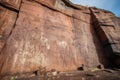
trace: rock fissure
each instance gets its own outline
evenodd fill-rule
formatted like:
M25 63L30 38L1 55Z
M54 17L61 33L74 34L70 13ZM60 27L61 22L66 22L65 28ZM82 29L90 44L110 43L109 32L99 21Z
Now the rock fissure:
M1 3L0 2L0 6L2 6L8 9L16 12L17 13L20 11L13 8L7 6Z

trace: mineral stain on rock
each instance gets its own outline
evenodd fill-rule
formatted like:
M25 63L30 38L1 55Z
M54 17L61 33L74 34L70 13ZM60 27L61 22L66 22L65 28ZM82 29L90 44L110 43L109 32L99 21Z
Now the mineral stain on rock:
M99 69L103 70L108 68L113 69L117 68L118 72L115 70L116 75L119 74L120 62L120 18L116 17L114 14L109 11L104 10L93 7L88 7L71 3L69 0L0 0L0 79L4 76L24 74L35 73L44 67L47 72L55 69L54 73L60 72L60 76L62 75L62 72L66 72L66 75L69 71L77 70L90 71L98 71ZM60 77L59 78L58 80L63 80L62 77L66 80L70 78L73 79L72 77L66 78L68 76ZM83 80L85 75L83 75L83 78L76 77L76 80ZM83 74L78 72L80 77ZM95 73L98 77L101 72L99 74ZM76 73L73 75L78 75L76 71ZM92 77L96 80L97 78ZM109 76L108 74L104 76ZM89 80L93 78L88 78ZM105 74L104 72L101 73ZM115 79L118 80L118 78Z

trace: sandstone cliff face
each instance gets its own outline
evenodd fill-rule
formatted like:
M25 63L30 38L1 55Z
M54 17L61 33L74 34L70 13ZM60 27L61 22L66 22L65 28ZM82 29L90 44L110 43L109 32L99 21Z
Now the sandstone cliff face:
M90 8L82 6L78 6L73 4L67 0L0 0L0 56L0 73L1 75L6 74L12 74L29 72L33 72L37 70L42 67L46 67L47 70L55 69L60 71L75 70L83 64L87 67L89 68L96 67L101 64L105 66L106 67L119 67L120 65L120 34L119 36L120 30L120 19L116 17L110 12L103 10L94 8Z

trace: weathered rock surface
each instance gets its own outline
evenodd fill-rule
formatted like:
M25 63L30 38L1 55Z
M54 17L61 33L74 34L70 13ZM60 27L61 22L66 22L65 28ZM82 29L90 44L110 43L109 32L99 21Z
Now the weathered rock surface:
M21 0L0 0L0 4L4 6L5 7L10 8L8 9L19 10L21 2Z
M89 69L90 68L96 67L101 64L106 67L119 67L120 65L120 19L110 12L103 10L95 8L90 8L82 6L75 5L70 2L68 1L70 0L21 0L0 0L0 56L0 75L12 74L32 72L39 70L39 68L44 67L48 70L55 69L59 71L76 70L83 65Z
M5 7L0 6L0 51L1 51L10 33L14 25L17 15L18 14L14 12L9 10L10 9L3 8ZM2 56L1 55L1 57L2 57Z
M120 62L116 60L119 60L120 58L120 34L119 36L120 28L120 18L115 17L113 14L107 11L95 9L96 8L92 8L91 10L93 18L94 24L93 22L95 30L99 37L101 41L105 51L106 55L106 56L110 61L111 65L116 66L120 66Z

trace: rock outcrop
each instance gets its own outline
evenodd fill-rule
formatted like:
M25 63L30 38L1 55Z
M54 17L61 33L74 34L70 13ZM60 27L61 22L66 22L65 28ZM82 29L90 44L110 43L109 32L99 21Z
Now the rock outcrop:
M37 70L42 67L44 67L48 70L55 69L59 71L77 70L77 69L83 65L85 65L88 69L91 68L96 67L101 64L102 65L106 68L120 67L120 18L118 18L112 13L108 11L92 7L87 7L79 5L72 4L69 0L0 0L0 75L13 74L22 73L33 72Z

